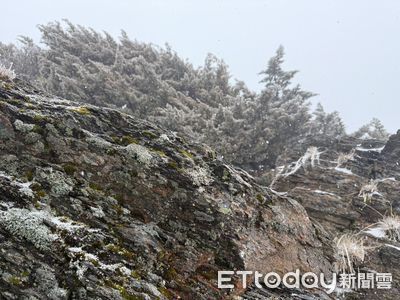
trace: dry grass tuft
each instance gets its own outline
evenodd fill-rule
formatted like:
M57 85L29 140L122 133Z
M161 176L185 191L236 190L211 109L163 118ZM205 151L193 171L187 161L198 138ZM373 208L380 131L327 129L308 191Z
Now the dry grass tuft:
M353 149L351 152L347 153L339 153L338 157L336 161L337 166L335 167L340 167L347 162L354 159L355 153L355 152Z
M369 183L364 185L361 189L358 196L363 198L364 200L364 202L370 202L372 198L375 193L378 193L378 181L372 180Z
M395 215L390 215L392 216L385 216L379 223L378 221L379 228L380 228L385 231L385 234L387 238L393 241L395 241L400 242L400 217Z
M354 234L345 234L334 240L335 246L335 254L337 258L336 267L338 272L342 273L351 274L355 273L354 266L364 261L366 253L366 248L364 245L362 238Z

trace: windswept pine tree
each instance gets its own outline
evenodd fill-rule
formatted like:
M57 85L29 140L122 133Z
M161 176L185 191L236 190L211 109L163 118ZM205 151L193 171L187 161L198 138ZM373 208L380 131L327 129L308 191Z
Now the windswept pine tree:
M336 137L345 135L344 125L337 112L326 113L320 105L313 114L310 110L309 100L314 94L303 89L293 81L297 71L287 71L283 68L284 58L284 50L281 46L269 61L266 69L261 72L264 87L259 94L248 89L242 81L233 82L229 69L225 62L214 55L208 53L203 66L195 68L189 61L183 59L168 45L161 47L133 40L123 31L117 40L106 32L100 33L94 30L65 21L64 23L55 22L39 26L45 47L38 46L28 37L20 37L20 46L0 44L0 63L6 66L12 65L18 76L51 93L61 97L102 106L112 107L140 118L150 120L197 141L208 144L217 150L225 159L249 170L258 170L266 166L274 166L277 156L285 149L298 142L309 134ZM375 128L370 134L385 139L387 134L379 120L370 124Z
M373 118L368 124L364 125L359 129L355 132L352 135L358 138L370 138L385 141L389 138L389 134L384 127L380 120L376 118Z
M344 125L337 111L330 113L326 113L321 103L318 103L316 108L314 112L313 111L314 118L312 121L310 126L311 134L315 134L335 138L341 137L346 134Z

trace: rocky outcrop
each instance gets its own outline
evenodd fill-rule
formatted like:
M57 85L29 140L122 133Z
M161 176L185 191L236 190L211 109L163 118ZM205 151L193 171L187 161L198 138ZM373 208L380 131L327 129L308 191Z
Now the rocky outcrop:
M367 251L366 260L357 267L362 271L385 272L393 274L393 284L391 290L378 290L374 289L354 291L345 296L350 299L398 299L400 292L400 240L390 235L385 229L388 225L382 223L386 217L393 217L391 226L398 226L396 232L400 232L400 200L398 196L400 192L400 171L399 167L400 157L400 136L399 132L391 137L387 143L374 140L362 140L349 137L339 140L330 141L316 137L304 141L294 148L281 155L279 168L264 175L264 182L270 182L272 188L286 196L296 200L304 206L313 222L321 224L331 237L339 236L344 233L353 233L363 238Z
M239 289L231 291L218 289L216 285L217 270L254 269L264 272L274 271L279 273L296 270L328 273L332 271L332 249L327 232L312 223L303 207L292 197L278 195L268 188L258 185L250 175L217 159L215 153L206 146L191 143L154 125L110 109L80 104L47 95L16 79L15 83L0 80L0 299L228 299L247 292Z

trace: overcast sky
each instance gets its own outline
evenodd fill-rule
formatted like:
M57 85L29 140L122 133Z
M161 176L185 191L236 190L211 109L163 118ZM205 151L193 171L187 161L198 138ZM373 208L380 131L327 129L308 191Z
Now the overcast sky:
M394 132L399 129L400 103L399 98L400 92L400 1L396 0L209 0L84 0L55 1L51 0L0 0L1 7L0 28L0 42L14 42L18 35L28 35L39 41L41 37L35 25L68 18L71 22L110 32L117 37L123 28L131 38L160 45L167 42L182 56L196 65L202 64L207 53L211 52L224 59L229 66L233 77L245 81L250 88L258 91L261 87L258 74L281 43L286 49L286 68L300 70L295 80L306 89L319 94L312 102L321 102L328 111L339 110L349 131L353 131L374 117L380 118L389 131Z

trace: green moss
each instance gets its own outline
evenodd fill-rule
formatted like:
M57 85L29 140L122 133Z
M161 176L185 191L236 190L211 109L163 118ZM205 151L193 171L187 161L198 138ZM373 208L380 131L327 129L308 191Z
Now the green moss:
M8 278L8 282L13 285L18 286L22 285L22 282L20 277L16 276L12 276Z
M265 199L261 194L257 194L256 197L257 200L261 203L263 203Z
M95 267L99 267L100 265L99 261L95 259L91 259L89 260Z
M108 279L105 283L105 285L119 291L121 297L125 300L143 300L143 297L129 293L126 289L126 288L121 285L116 283L109 280Z
M11 90L13 86L10 84L5 82L3 85L3 88L7 90ZM3 79L4 81L4 78L0 77L0 79Z
M28 277L30 274L30 272L28 271L23 271L21 274L22 277Z
M224 181L229 181L231 178L231 173L226 169L224 169L223 172L222 178L220 178Z
M150 131L146 131L142 132L143 135L151 139L155 139L158 138L158 135Z
M168 289L164 287L161 287L157 289L159 290L159 291L165 298L170 299L174 299L174 297L173 293L168 290Z
M107 246L106 244L106 249L111 252L122 256L126 259L130 260L134 258L135 256L136 255L132 252L121 246L113 244L108 244Z
M178 170L179 170L179 166L178 166L177 162L173 161L169 161L171 162L168 162L168 166L173 169Z
M186 158L193 159L194 156L189 152L183 149L180 149L179 151L182 155L186 157Z
M110 148L106 150L106 154L112 156L114 156L117 152L117 150L113 148Z
M124 199L123 194L117 194L112 197L118 201L118 203L122 203L123 201L123 197Z
M103 191L103 187L98 184L94 182L90 182L89 185L89 187L93 190L99 191Z
M45 131L40 125L34 125L33 129L31 130L34 132L38 134L42 135L46 132Z
M89 109L86 107L82 106L80 107L72 108L71 110L82 115L90 115L91 113Z
M172 267L168 268L170 269L167 269L164 275L167 280L170 281L175 280L178 276L178 274L176 270Z
M128 135L125 135L121 137L115 136L112 137L112 138L114 142L115 143L119 145L126 146L130 144L138 144L138 141L134 138Z
M29 171L25 172L25 177L26 177L28 181L32 181L34 176L34 175L32 170L27 170Z
M157 154L161 157L167 157L166 153L160 150L154 149L151 151Z
M31 103L27 103L25 106L29 109L35 109L36 107Z
M42 198L46 196L46 192L42 189L37 191L36 192L36 196L40 198Z
M74 175L74 174L77 170L77 168L71 163L67 163L63 165L64 172L68 175L70 176Z
M46 119L45 117L39 114L35 114L33 118L35 122L41 122Z
M121 143L126 146L133 143L136 144L138 144L138 141L134 138L130 136L123 136L121 139Z
M133 278L137 280L141 280L141 276L139 272L137 270L133 270L131 273L131 275Z

